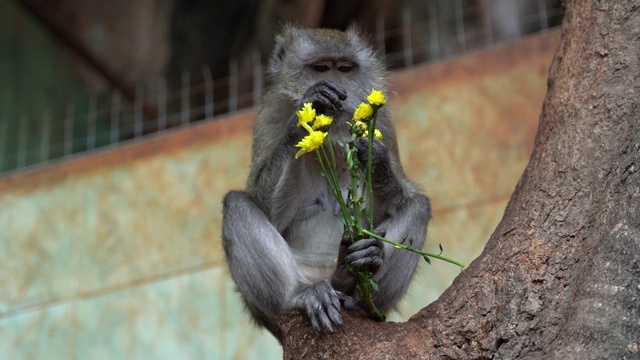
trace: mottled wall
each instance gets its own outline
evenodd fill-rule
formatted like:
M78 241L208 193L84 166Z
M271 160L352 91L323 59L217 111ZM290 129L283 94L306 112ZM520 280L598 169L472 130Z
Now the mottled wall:
M214 359L277 358L281 356L276 340L249 325L226 272L220 241L221 197L229 189L242 187L249 162L251 113L247 113L164 135L153 139L6 178L0 180L0 359L74 358L87 359L137 358L144 359ZM402 157L408 176L422 185L433 200L435 215L425 248L435 252L441 242L447 255L468 263L478 255L498 221L532 150L533 139L546 88L547 71L560 34L552 33L500 48L394 74L389 104L395 108ZM406 300L392 319L403 320L438 297L460 270L435 260L431 266L423 264Z

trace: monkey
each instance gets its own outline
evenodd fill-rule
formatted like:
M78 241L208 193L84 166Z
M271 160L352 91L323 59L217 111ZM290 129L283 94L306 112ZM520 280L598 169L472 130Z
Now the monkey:
M333 116L334 120L330 132L332 141L345 143L351 141L347 124L356 108L372 89L384 89L386 76L384 65L356 27L342 31L331 29L310 29L287 25L278 36L268 67L269 85L254 121L251 163L245 191L230 191L223 199L222 241L229 270L246 307L257 324L263 326L278 338L274 317L283 310L299 309L306 313L314 330L331 334L343 323L341 309L365 307L357 294L354 275L347 268L372 270L379 289L373 293L373 301L383 312L392 309L407 290L420 256L373 238L359 240L352 244L344 234L343 225L338 216L340 206L331 193L312 154L306 154L295 160L296 145L306 133L297 124L296 112L306 103L311 103L318 113ZM383 134L382 140L374 139L371 160L375 233L397 242L412 239L413 248L422 248L431 214L430 200L405 175L399 157L395 129L385 106L379 109L377 127ZM354 142L359 160L366 164L368 139L364 138ZM339 178L343 186L349 182L347 173Z

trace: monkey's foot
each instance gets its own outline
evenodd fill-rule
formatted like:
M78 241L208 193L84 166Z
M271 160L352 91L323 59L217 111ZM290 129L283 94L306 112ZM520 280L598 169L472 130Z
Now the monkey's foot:
M299 308L305 310L310 320L312 325L315 330L330 333L334 332L334 325L343 325L342 318L340 314L340 303L341 293L334 290L330 284L329 281L325 280L309 286L303 289L291 299L290 308Z

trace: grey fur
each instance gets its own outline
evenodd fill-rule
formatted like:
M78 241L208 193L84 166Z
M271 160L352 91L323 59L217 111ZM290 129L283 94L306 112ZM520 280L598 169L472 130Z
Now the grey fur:
M295 112L307 101L333 116L332 139L348 141L346 125L358 104L365 99L372 88L383 89L385 74L382 64L355 29L344 32L322 29L311 30L288 26L276 40L276 45L269 67L272 86L265 96L253 129L252 163L245 192L233 191L225 196L223 210L223 244L232 277L254 319L277 336L273 318L282 310L298 308L306 312L313 327L320 331L333 332L336 325L341 325L340 308L358 304L353 277L345 268L346 261L355 267L367 266L374 271L380 289L374 295L374 302L383 310L391 309L406 292L420 256L371 239L351 245L342 241L343 227L335 213L337 203L330 193L311 154L294 159L296 144L305 133L295 126L297 121ZM373 157L374 171L374 219L378 233L399 242L411 237L415 248L422 248L431 211L429 200L405 176L399 160L395 129L384 106L378 118L378 128L384 133L382 142L375 140ZM338 69L340 62L355 66L346 73ZM330 64L330 71L318 72L315 64Z

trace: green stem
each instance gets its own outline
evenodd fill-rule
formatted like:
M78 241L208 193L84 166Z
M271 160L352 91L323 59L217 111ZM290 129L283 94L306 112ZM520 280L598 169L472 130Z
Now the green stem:
M353 214L354 214L353 218L354 224L357 229L361 229L362 228L360 224L362 209L362 201L353 201ZM350 193L354 194L354 196L357 196L358 182L359 178L357 172L351 169L350 174L351 180L349 188Z
M339 179L336 173L336 169L334 167L336 163L332 144L329 135L327 134L330 152L332 157L333 163L330 162L324 146L320 147L323 156L324 154L324 161L318 149L317 151L318 161L320 164L331 191L334 197L339 203L341 211L345 220L346 226L349 230L349 234L353 243L355 240L351 230L353 225L348 210L341 193ZM324 162L325 161L327 162L331 172L327 172Z
M364 302L376 321L383 321L387 318L383 311L378 308L373 301L371 291L372 289L370 281L370 273L357 273L358 291L360 297Z
M363 229L362 233L390 244L397 248L407 250L421 255L430 257L438 259L458 266L464 269L464 264L455 260L436 254L422 251L403 244L401 244L380 236L370 231Z
M375 132L375 128L377 120L378 110L377 108L374 108L373 119L368 129L369 133L368 134L368 148L366 172L367 179L367 183L369 199L369 228L372 232L374 229L373 193L372 186L372 150Z

